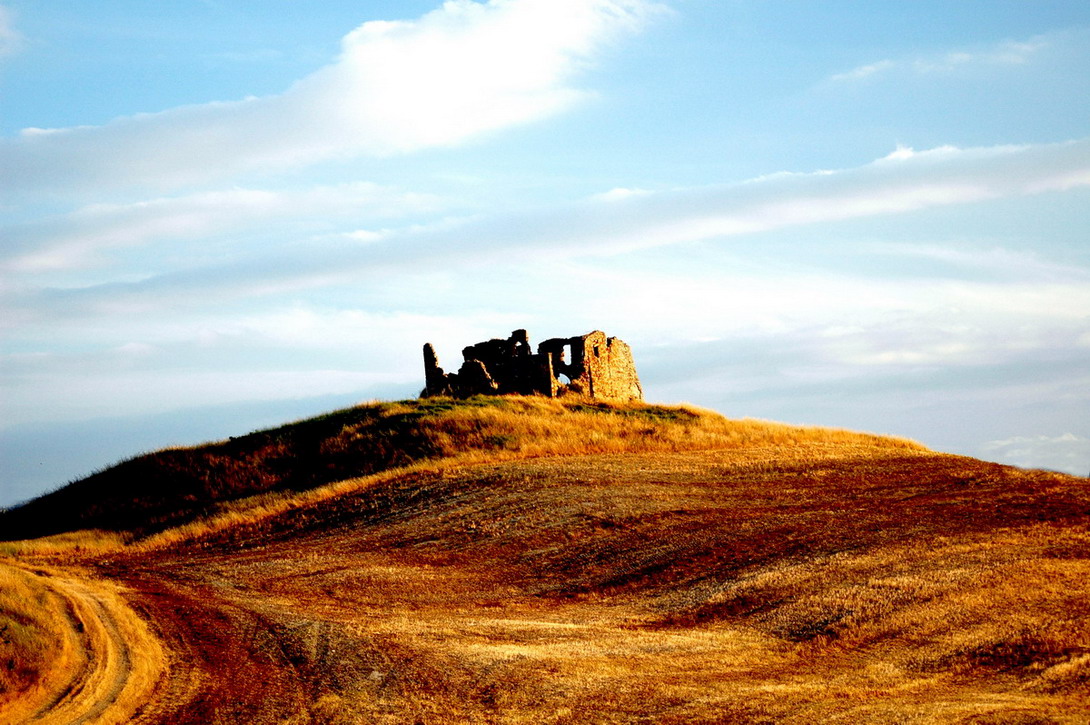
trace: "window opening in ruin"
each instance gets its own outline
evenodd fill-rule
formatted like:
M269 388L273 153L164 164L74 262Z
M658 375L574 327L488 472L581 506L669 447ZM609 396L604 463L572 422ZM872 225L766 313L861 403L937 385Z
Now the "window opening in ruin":
M595 357L600 357L600 349L598 345L594 345L593 349L593 353Z
M567 375L563 373L559 373L557 377L560 382L564 385L570 385L572 379Z
M567 364L571 364L575 361L572 352L572 346L570 343L564 345L561 350L561 362Z

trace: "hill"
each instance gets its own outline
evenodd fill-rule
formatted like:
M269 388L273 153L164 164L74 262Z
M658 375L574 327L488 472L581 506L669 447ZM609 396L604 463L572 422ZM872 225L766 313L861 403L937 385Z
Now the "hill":
M425 462L456 459L466 461L580 453L693 449L827 441L877 446L914 447L912 442L817 428L804 428L754 421L727 421L715 413L684 407L583 402L566 403L541 397L481 396L465 400L436 398L364 405L207 445L163 450L129 459L6 512L0 510L0 529L7 539L36 538L82 529L100 529L139 537L227 511L235 511L331 483Z
M935 453L906 441L838 431L729 420L701 410L643 405L592 405L528 398L378 403L208 446L139 457L51 495L59 519L114 533L71 533L66 524L42 524L41 502L6 514L60 535L7 546L0 599L9 668L0 671L0 721L34 715L60 722L88 712L116 721L179 722L1085 722L1090 715L1090 493L1084 479ZM156 494L127 498L144 483Z

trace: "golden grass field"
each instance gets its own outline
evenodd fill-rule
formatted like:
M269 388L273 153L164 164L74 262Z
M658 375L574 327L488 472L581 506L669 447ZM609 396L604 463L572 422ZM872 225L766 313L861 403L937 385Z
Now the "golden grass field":
M908 441L840 431L731 420L698 409L506 398L373 404L204 447L155 453L103 471L26 508L0 515L0 528L42 537L0 546L0 722L327 723L811 723L1090 723L1090 485L1086 479L935 453Z

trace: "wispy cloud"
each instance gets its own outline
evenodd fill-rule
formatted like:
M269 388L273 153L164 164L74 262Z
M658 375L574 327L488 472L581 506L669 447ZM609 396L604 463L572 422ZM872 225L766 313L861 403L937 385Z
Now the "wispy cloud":
M942 53L875 61L829 76L828 83L852 83L874 79L887 75L902 73L917 75L938 75L978 68L992 68L1018 66L1026 64L1042 51L1050 47L1053 38L1047 36L1038 36L1025 41L1005 41L989 47L956 50Z
M0 230L7 243L0 253L0 269L13 273L42 272L54 270L74 270L102 264L108 251L180 240L192 240L207 244L226 234L260 227L269 236L275 228L287 225L296 235L305 235L337 222L348 223L359 218L386 219L436 208L440 201L428 195L402 192L370 183L359 182L337 186L315 187L300 191L280 191L238 188L173 197L163 197L130 204L92 204L64 216Z
M829 80L833 82L846 82L863 80L882 73L895 67L896 63L894 61L886 59L856 67L848 71L831 76Z
M1087 274L1070 265L1048 260L1031 251L1006 249L1001 247L968 250L954 248L935 243L913 244L883 243L872 245L868 249L869 253L907 260L918 260L967 273L982 273L998 277L1043 280L1082 278ZM1085 280L1090 284L1090 278Z
M303 79L280 95L190 106L118 119L104 126L24 130L20 137L0 141L0 191L8 195L149 185L160 189L207 182L252 170L294 168L333 158L407 153L430 147L455 145L482 133L532 121L565 110L584 96L572 80L614 37L636 31L660 7L645 0L454 0L414 21L369 21L344 37L337 61Z
M223 395L214 375L192 375L202 369L255 374L234 396L277 396L297 388L267 388L280 378L256 375L261 370L312 378L299 386L314 394L344 391L336 381L357 379L337 371L371 371L390 381L412 382L418 378L420 343L433 341L445 361L455 360L466 340L486 339L518 327L530 327L536 338L599 327L622 335L641 351L641 363L653 363L660 348L670 364L645 368L650 381L695 390L747 392L799 390L824 395L841 383L853 395L926 383L931 400L1002 385L1016 389L1009 400L1037 400L1038 390L1021 390L1037 376L1086 398L1085 334L1090 295L1086 272L1042 285L1035 280L938 278L930 275L884 277L866 269L829 271L867 253L862 248L840 248L783 266L774 257L701 244L702 251L671 262L669 250L648 250L603 266L596 259L489 262L487 269L400 269L397 274L351 275L310 293L223 302L218 296L177 293L134 301L104 288L92 305L85 295L65 298L62 310L11 337L25 353L0 359L11 388L3 392L14 421L42 416L83 416L93 397L94 412L183 404L181 390L200 404ZM88 380L101 380L102 395L74 394ZM128 377L140 382L125 393ZM151 391L156 378L163 392Z
M0 355L0 395L6 412L0 428L44 420L71 420L121 414L144 414L165 408L183 408L214 403L292 398L356 391L378 384L402 384L408 392L417 389L421 340L429 339L445 350L459 350L466 340L483 339L519 324L498 311L470 319L458 313L428 314L398 311L373 311L317 305L290 304L256 311L211 308L195 314L189 309L148 317L121 315L107 323L100 318L63 331L67 343L54 351ZM42 333L57 334L58 327Z
M0 6L0 58L14 54L21 50L24 44L24 37L14 28L14 19L13 14L9 9L4 6Z
M991 48L973 51L960 51L950 52L939 56L918 58L911 61L911 69L921 73L944 73L971 66L1016 66L1025 64L1040 51L1048 47L1048 42L1040 37L1026 42L1007 41Z
M1019 436L985 443L981 448L981 454L991 459L1027 468L1037 468L1044 467L1084 476L1090 476L1090 439L1069 433L1056 436L1039 435L1035 436Z
M730 238L788 228L1030 195L1090 185L1090 138L1075 142L1029 146L962 149L947 147L920 152L904 149L862 167L833 171L773 175L745 183L649 193L612 195L536 212L511 213L396 231L375 238L353 239L350 235L313 239L289 249L260 249L254 256L212 266L165 274L137 283L93 286L80 290L32 292L24 301L30 310L86 309L125 300L161 305L165 293L175 305L178 295L233 296L303 288L400 270L438 270L535 257L606 255L669 245Z

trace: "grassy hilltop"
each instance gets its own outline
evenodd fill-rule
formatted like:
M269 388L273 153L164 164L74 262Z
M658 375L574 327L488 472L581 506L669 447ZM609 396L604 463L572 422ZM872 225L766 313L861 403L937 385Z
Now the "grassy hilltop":
M803 428L756 421L729 421L714 413L692 408L639 404L567 403L541 397L481 397L468 400L426 399L364 405L199 447L168 449L136 457L75 482L12 511L0 513L0 528L8 539L39 537L82 529L99 529L141 536L211 516L220 511L244 509L265 503L252 497L280 498L335 482L422 463L457 460L461 462L586 453L668 451L820 442L871 447L919 447L911 442L819 428Z
M637 404L619 406L514 397L370 404L206 446L162 451L132 459L0 516L3 538L47 537L0 547L0 721L65 722L89 716L116 722L402 723L509 722L1085 722L1090 716L1090 494L1085 479L934 453L912 442L850 432L727 419L704 410Z

